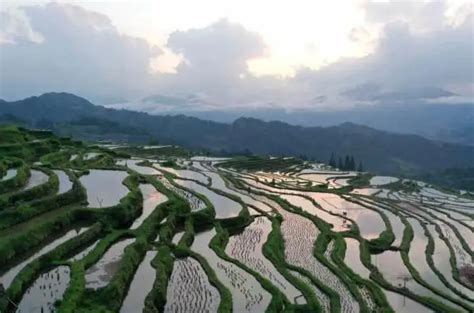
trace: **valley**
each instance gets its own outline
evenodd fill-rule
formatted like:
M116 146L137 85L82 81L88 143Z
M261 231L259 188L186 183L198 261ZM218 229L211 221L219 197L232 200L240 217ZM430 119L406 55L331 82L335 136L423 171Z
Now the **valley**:
M234 156L219 157L178 147L95 143L88 143L58 136L49 131L0 126L0 312L325 312L329 313L384 312L472 312L474 308L474 193L443 188L417 180L375 175L368 172L345 171L320 163L292 157Z

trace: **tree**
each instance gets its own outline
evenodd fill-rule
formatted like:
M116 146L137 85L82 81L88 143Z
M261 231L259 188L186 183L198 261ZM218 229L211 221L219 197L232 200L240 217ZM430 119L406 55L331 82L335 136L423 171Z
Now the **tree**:
M342 162L342 160L339 156L338 167L341 171L342 170L344 169L344 166Z
M349 155L346 155L345 158L344 165L342 169L345 170L350 170L350 160Z
M355 161L353 156L351 156L349 162L349 166L348 170L354 171L356 168Z
M359 172L363 172L364 170L363 166L361 161L359 161L359 164L357 170Z
M336 167L336 163L334 153L331 153L331 156L329 160L329 164L328 162L329 166L336 168L334 167Z

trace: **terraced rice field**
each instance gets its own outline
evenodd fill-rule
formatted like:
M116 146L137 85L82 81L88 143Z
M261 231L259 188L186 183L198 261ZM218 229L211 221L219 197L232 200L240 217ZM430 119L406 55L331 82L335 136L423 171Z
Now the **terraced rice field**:
M257 272L266 278L284 294L291 302L295 303L302 295L296 288L283 277L269 260L262 253L263 245L267 240L268 235L272 229L270 221L265 217L257 217L252 224L247 227L242 233L231 237L226 248L226 253L233 258L238 260L253 270Z
M124 179L128 176L127 172L123 171L99 170L90 170L89 174L82 176L80 180L87 192L87 196L88 206L94 208L101 208L113 206L118 204L121 198L125 197L129 190L122 183Z
M174 181L181 186L192 190L197 193L207 197L214 207L216 214L216 218L220 219L224 218L228 218L235 217L239 214L243 207L237 202L227 197L217 193L202 185L193 181L177 179Z
M106 286L117 271L122 257L124 253L125 248L134 242L134 239L124 239L112 245L105 253L100 260L86 271L85 275L86 287L88 288L97 289Z
M97 146L79 145L57 138L50 133L12 128L23 138L42 141L44 150L37 151L20 142L17 152L9 142L8 154L0 156L0 312L295 312L474 312L474 199L472 193L442 190L426 183L354 172L342 172L323 165L300 161L293 158L221 158L160 154L168 149L155 147ZM122 151L135 151L129 156Z
M215 229L204 232L197 235L191 247L192 250L206 257L207 260L216 273L219 280L232 292L233 306L234 312L263 312L268 306L270 302L271 296L252 275L236 265L219 257L209 246L211 240L216 234Z
M220 297L216 288L211 285L207 278L206 274L198 261L190 257L174 261L173 271L169 280L167 297L164 312L181 312L185 313L190 312L217 312L220 301Z

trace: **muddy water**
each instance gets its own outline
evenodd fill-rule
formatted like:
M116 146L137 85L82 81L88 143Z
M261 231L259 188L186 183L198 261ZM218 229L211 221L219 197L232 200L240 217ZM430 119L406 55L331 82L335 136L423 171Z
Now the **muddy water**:
M34 260L43 255L51 251L63 243L85 232L89 228L81 228L77 230L71 230L61 237L53 241L24 261L7 271L0 279L0 283L2 283L6 290L8 288L17 274L27 265Z
M144 308L145 304L145 299L149 292L152 290L156 274L156 270L151 266L151 262L158 252L154 251L148 251L145 256L142 262L139 266L135 274L127 294L120 310L121 313L142 312Z
M166 196L157 191L153 185L149 184L140 184L139 187L142 193L143 197L143 208L141 216L137 218L130 228L132 230L137 228L141 226L146 219L155 209L158 205L167 201L168 199Z
M253 276L234 264L221 259L213 250L209 248L209 243L216 233L214 229L197 234L193 243L191 249L205 257L210 266L214 269L218 278L232 293L233 307L233 312L264 312L270 302L271 296L259 283Z
M129 191L127 187L121 183L128 175L128 173L124 171L102 170L90 170L90 173L81 177L80 182L85 188L87 192L88 207L93 208L101 208L113 206L119 203L121 198L125 197Z
M54 306L55 302L61 300L67 287L68 287L70 279L70 269L66 266L59 266L46 273L41 274L35 281L32 286L28 288L20 302L16 311L18 313L42 312L43 313L55 312Z
M125 248L131 244L136 240L134 239L124 239L114 244L109 248L98 262L87 270L85 274L86 288L90 288L95 289L101 288L107 285L111 280L119 268L120 264Z

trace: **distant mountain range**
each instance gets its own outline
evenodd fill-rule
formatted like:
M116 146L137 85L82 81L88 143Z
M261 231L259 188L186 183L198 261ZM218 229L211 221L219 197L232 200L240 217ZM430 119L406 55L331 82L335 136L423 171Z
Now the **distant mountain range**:
M333 152L338 158L349 154L362 161L367 169L377 172L397 174L418 174L454 168L474 167L474 146L445 143L431 140L415 135L407 135L391 133L351 123L343 123L337 126L325 127L302 127L276 121L268 122L252 118L240 118L229 124L203 120L182 115L172 116L161 116L127 110L118 110L95 105L83 98L71 94L61 93L49 93L39 96L13 102L0 101L0 122L13 122L41 128L50 128L61 135L71 135L79 139L94 140L103 140L107 139L145 143L152 141L169 144L176 144L190 148L232 153L247 152L258 154L292 156L305 156L312 159L327 161Z
M430 139L461 144L474 145L474 103L428 103L418 100L410 100L405 103L395 102L391 104L386 103L382 105L361 105L345 109L325 111L318 111L307 109L286 110L269 106L242 109L234 108L221 108L214 106L212 110L205 110L206 104L196 97L191 96L182 98L159 95L153 95L130 105L130 107L139 108L152 114L170 114L177 115L182 114L208 120L227 123L231 123L238 118L243 116L256 118L266 121L279 120L290 124L310 127L315 126L332 126L347 122L369 126L381 130L405 134L416 134ZM123 104L119 106L127 106Z

